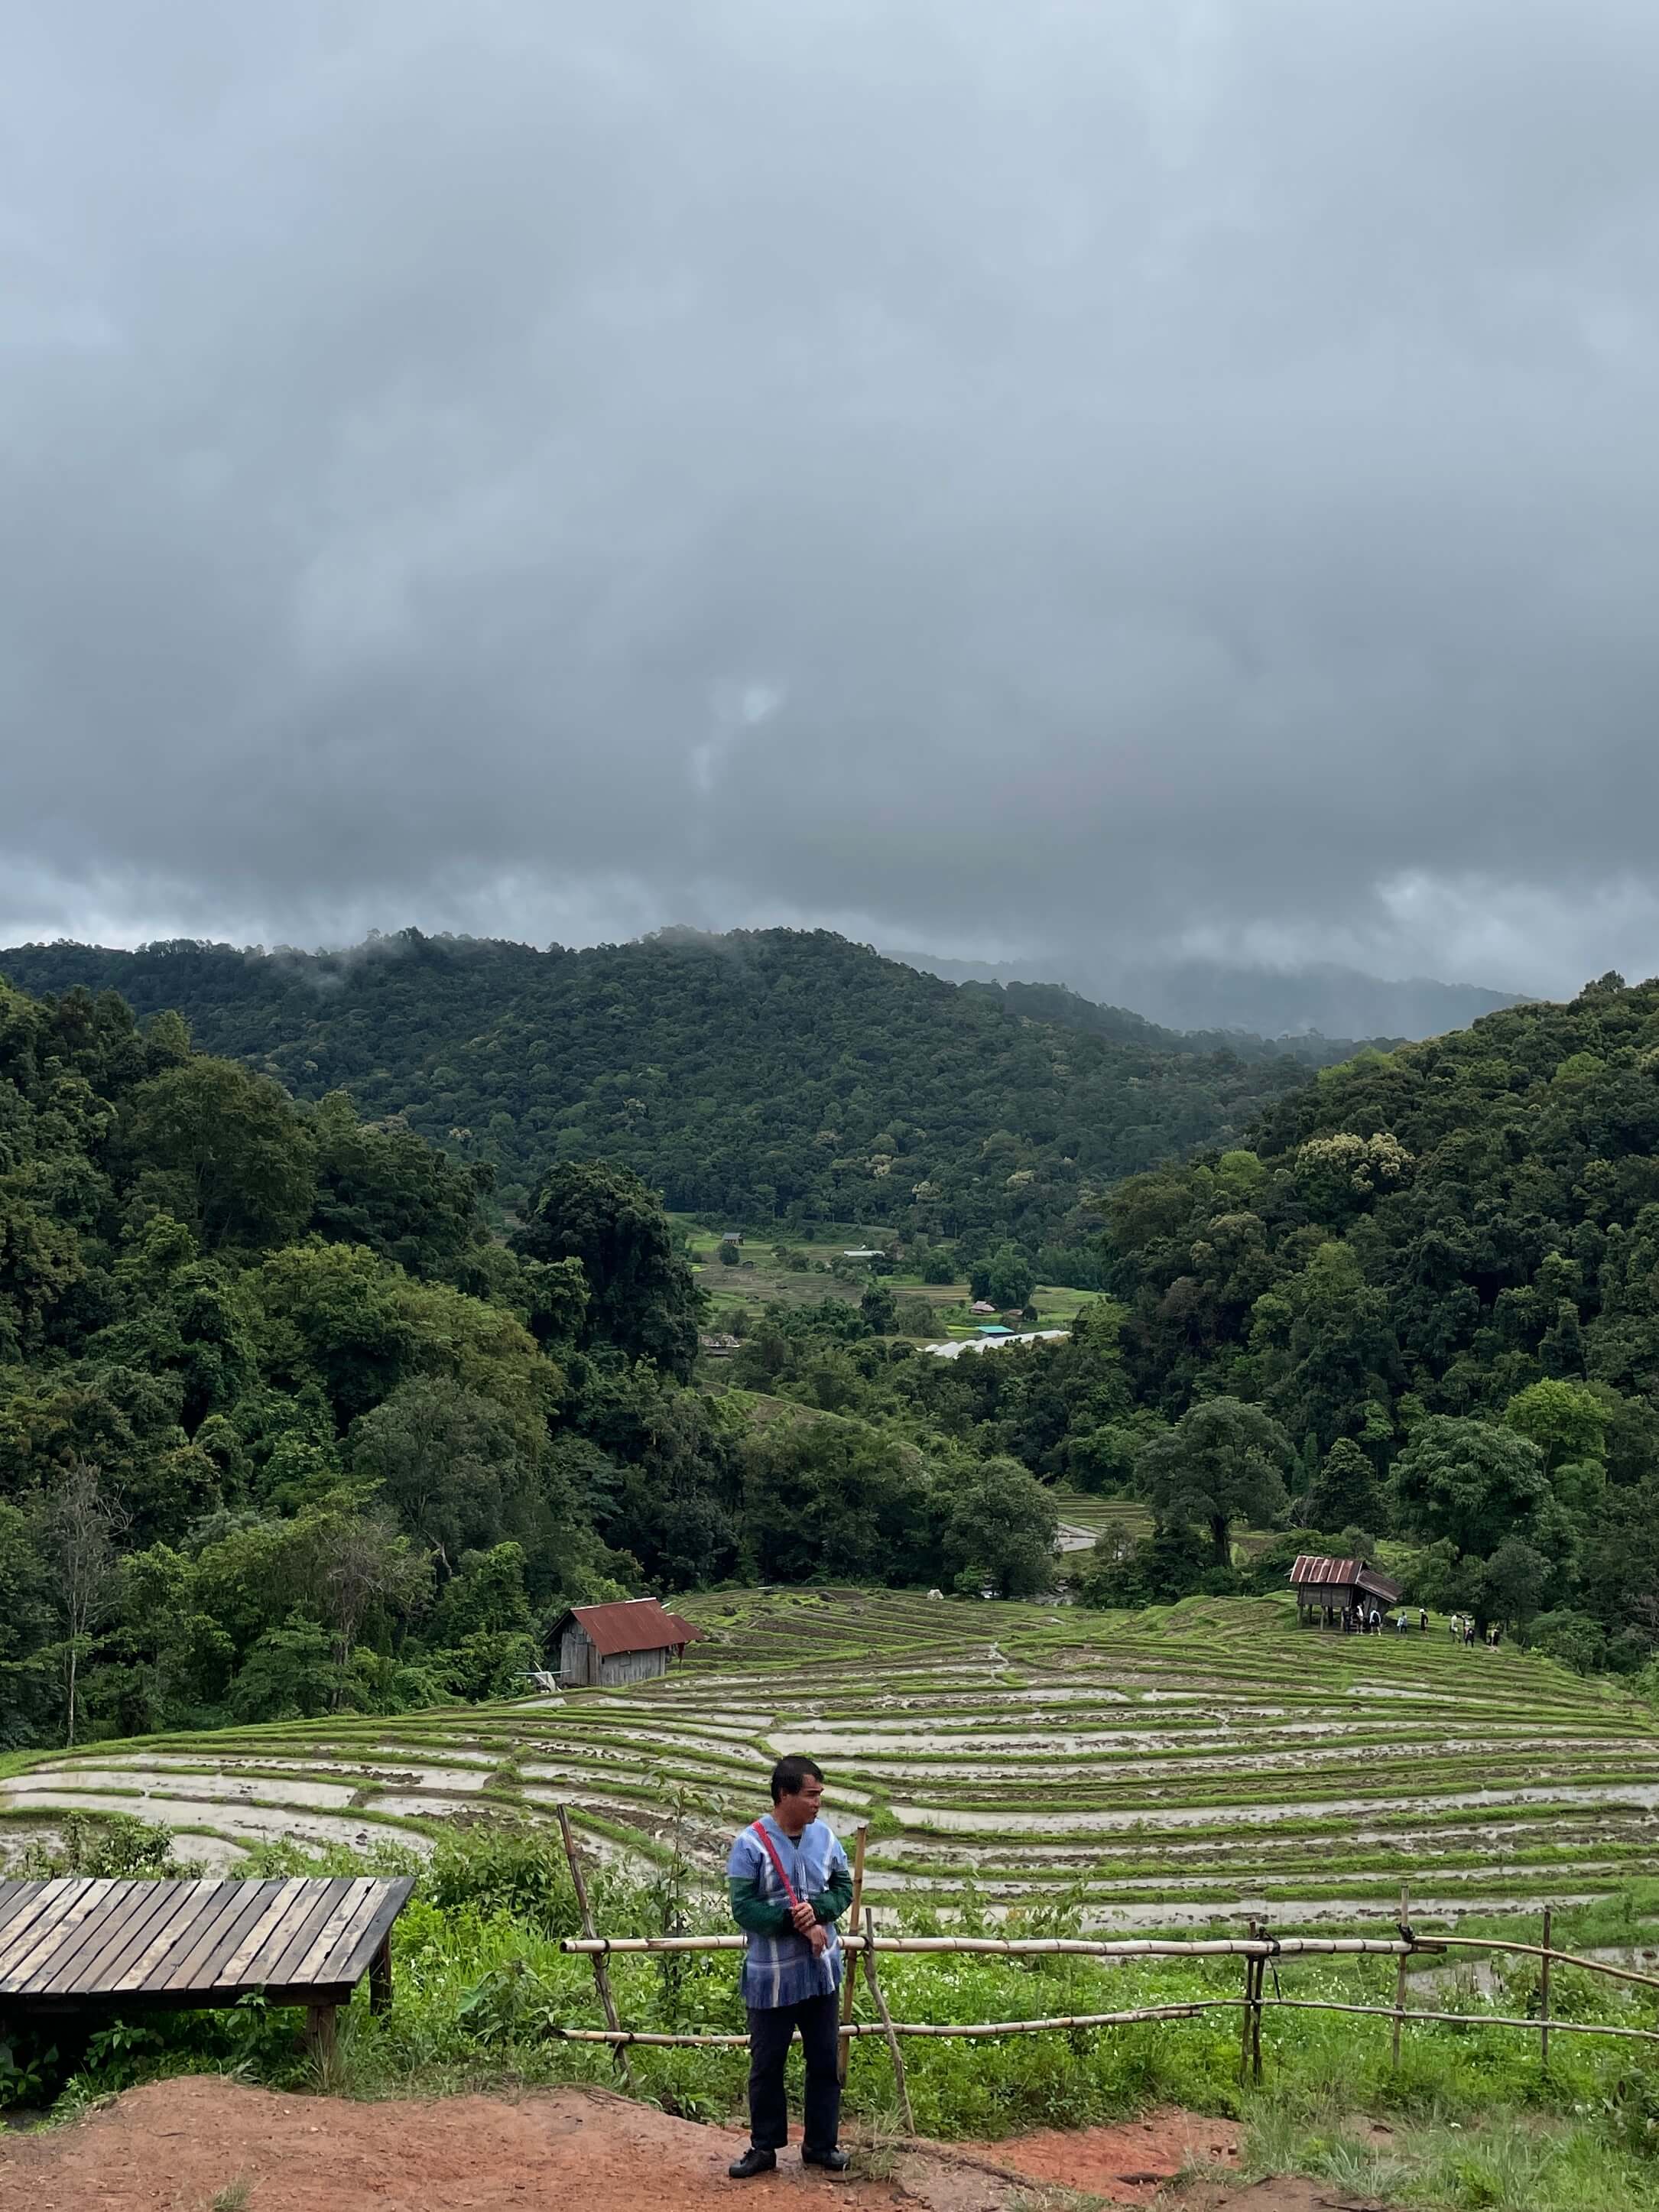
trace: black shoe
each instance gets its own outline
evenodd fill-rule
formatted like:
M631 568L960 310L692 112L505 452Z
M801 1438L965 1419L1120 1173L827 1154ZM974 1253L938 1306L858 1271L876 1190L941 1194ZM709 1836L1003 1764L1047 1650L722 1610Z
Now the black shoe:
M838 2148L816 2153L804 2148L801 2154L803 2165L817 2166L828 2171L839 2172L844 2171L849 2164L849 2153Z
M775 2151L759 2148L751 2144L740 2157L731 2163L728 2168L730 2177L736 2179L747 2179L776 2169L777 2159Z

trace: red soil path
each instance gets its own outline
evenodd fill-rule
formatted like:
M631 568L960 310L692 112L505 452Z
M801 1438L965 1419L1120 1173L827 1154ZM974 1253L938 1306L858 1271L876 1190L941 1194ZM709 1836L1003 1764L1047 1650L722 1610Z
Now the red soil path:
M582 2212L731 2212L740 2203L763 2212L833 2203L848 2212L894 2212L905 2206L939 2212L1006 2212L1012 2201L1040 2202L1044 2185L1085 2191L1119 2204L1148 2204L1186 2159L1212 2160L1218 2172L1213 2212L1304 2212L1326 2201L1297 2184L1240 2188L1220 2180L1235 2138L1227 2124L1176 2112L1121 2126L905 2154L880 2178L838 2179L802 2169L792 2148L774 2177L736 2185L725 2174L742 2135L680 2121L608 2092L572 2087L514 2099L478 2095L373 2103L276 2094L210 2077L184 2077L129 2092L73 2125L0 2137L0 2203L36 2212L209 2212L216 2194L245 2185L246 2212L522 2212L555 2203ZM1194 2208L1206 2200L1183 2193L1179 2203Z

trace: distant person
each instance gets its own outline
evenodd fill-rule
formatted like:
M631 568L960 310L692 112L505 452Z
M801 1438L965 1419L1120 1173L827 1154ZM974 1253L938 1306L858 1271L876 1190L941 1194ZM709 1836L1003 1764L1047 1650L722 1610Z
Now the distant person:
M1381 1634L1382 1622L1379 1609L1373 1604L1370 1617L1370 1627L1371 1634Z
M1426 1607L1419 1607L1419 1626L1421 1633L1427 1634L1429 1627L1429 1615Z
M750 1938L740 1978L749 2027L750 2146L728 2169L732 2179L745 2179L774 2170L789 2133L784 2068L795 2031L800 2031L805 2068L802 2163L834 2172L844 2171L849 2159L838 2145L840 2102L838 2005L845 1957L835 1925L852 1900L852 1880L844 1850L818 1811L824 1782L821 1770L811 1759L795 1754L779 1759L769 1778L773 1809L737 1836L728 1858L727 1878L732 1915Z
M1461 1639L1462 1629L1462 1616L1455 1612L1449 1616L1449 1633L1455 1643Z
M1473 1647L1474 1642L1475 1626L1473 1616L1465 1616L1463 1638L1465 1647Z
M1402 1607L1395 1623L1396 1635L1405 1635L1408 1629L1408 1615Z

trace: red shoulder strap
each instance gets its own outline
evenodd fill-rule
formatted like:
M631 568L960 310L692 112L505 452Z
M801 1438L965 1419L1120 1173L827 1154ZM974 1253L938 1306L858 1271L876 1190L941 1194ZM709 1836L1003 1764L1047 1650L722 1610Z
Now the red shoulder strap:
M796 1905L799 1901L775 1844L763 1820L757 1820L752 1826L752 1831L762 1844L777 1872L791 1905Z

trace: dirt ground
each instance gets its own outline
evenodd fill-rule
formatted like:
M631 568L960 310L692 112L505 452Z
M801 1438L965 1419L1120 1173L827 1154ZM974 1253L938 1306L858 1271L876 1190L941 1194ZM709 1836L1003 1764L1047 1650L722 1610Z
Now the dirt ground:
M834 2200L848 2212L1011 2212L1077 2201L1070 2191L1120 2205L1159 2202L1159 2183L1189 2160L1213 2161L1217 2178L1164 2201L1191 2212L1320 2212L1353 2202L1298 2181L1241 2186L1224 2178L1235 2134L1225 2124L1174 2112L1110 2129L1048 2132L1000 2143L862 2154L848 2179L801 2169L794 2149L784 2154L776 2176L737 2185L725 2173L743 2136L678 2120L605 2091L569 2087L514 2100L479 2095L375 2104L276 2094L210 2077L191 2077L132 2090L72 2125L0 2137L0 2203L38 2212L517 2212L556 2201L589 2212L634 2212L643 2204L673 2212L725 2212L751 2199L758 2208Z

